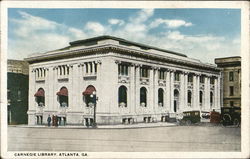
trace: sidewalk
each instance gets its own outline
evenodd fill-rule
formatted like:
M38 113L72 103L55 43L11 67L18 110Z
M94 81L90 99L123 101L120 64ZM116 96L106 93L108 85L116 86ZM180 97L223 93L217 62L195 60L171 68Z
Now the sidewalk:
M163 122L165 123L159 122L157 123L139 123L124 125L125 124L117 125L97 125L97 128L100 129L123 129L140 128L145 128L160 127L164 127L177 126L177 123L171 123ZM54 126L49 127L46 125L10 125L8 126L15 127L32 128L48 128L69 129L92 129L92 127L91 126L87 127L88 126L74 125L70 125L54 127Z

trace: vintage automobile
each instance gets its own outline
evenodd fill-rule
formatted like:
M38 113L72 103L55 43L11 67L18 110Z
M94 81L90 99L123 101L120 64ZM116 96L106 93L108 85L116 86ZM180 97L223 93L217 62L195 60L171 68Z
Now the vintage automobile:
M223 126L233 125L238 126L240 126L241 122L241 108L239 107L222 107L221 110L221 118Z
M200 122L201 121L200 112L201 111L186 111L184 112L183 113L183 118L179 121L180 123L180 125L189 125Z

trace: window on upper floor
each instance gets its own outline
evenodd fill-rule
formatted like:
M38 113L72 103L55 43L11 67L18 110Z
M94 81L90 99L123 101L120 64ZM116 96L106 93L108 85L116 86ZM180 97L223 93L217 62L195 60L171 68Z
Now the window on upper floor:
M230 86L229 89L230 96L233 96L234 94L234 86Z
M193 82L193 76L194 75L190 74L188 76L188 82Z
M147 68L142 67L141 69L140 67L140 77L143 77L148 78L149 76L149 69Z
M215 79L213 78L210 79L210 84L214 84L215 83Z
M118 64L118 74L121 75L128 76L128 72L129 66L125 64Z
M158 73L158 78L164 80L166 79L165 71L163 70L159 70Z
M180 81L180 73L179 72L175 72L174 77L175 82L176 81Z
M230 71L232 72L229 72L229 81L234 81L234 72Z
M200 76L200 83L204 83L205 79L205 76Z
M62 66L58 66L58 75L62 76L61 75L63 76L66 75L69 75L70 69L69 71L69 66L65 65L60 65Z

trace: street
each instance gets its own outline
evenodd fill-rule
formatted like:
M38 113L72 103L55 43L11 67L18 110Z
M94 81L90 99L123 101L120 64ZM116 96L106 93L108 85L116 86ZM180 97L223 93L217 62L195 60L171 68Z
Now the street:
M38 128L18 127L8 126L8 150L11 151L81 151L90 152L109 151L114 152L123 151L128 152L167 151L240 151L241 141L240 128L213 126L182 126L162 127L144 128L122 129L83 129L75 128L71 129L67 128Z

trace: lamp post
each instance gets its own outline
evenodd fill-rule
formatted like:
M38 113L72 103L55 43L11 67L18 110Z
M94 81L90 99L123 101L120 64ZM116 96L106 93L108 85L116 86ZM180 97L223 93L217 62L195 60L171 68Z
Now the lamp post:
M89 96L91 97L94 104L94 110L93 119L93 123L92 127L95 128L97 127L96 120L96 102L97 100L96 93L94 90L93 93Z

